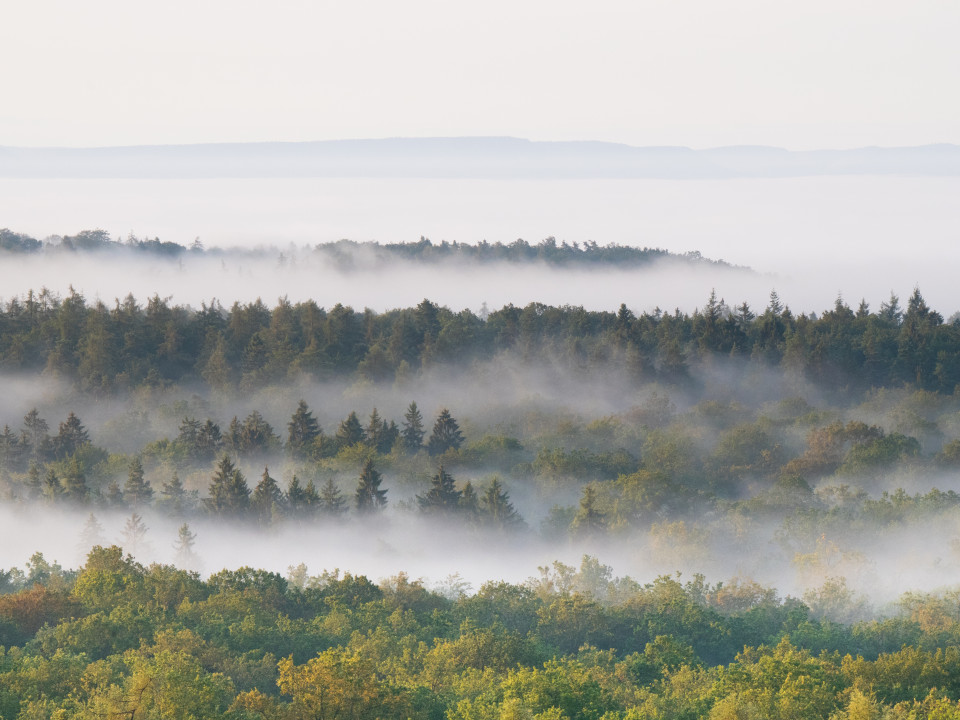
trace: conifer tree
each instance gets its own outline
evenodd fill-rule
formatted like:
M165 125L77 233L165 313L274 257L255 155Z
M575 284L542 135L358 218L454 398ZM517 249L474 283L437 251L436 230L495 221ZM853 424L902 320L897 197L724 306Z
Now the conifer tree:
M312 516L318 513L321 507L321 498L312 479L308 481L304 491L304 507L306 516Z
M365 441L366 437L362 426L355 411L351 411L347 418L340 423L336 433L336 441L339 450Z
M261 525L269 525L275 516L279 514L283 506L283 494L274 478L270 476L268 468L265 467L261 480L254 490L251 500L251 508Z
M31 462L28 470L27 477L24 482L24 486L26 494L26 499L30 500L34 500L40 497L43 491L43 481L41 477L40 466L35 462Z
M387 491L379 489L382 481L382 475L374 468L372 460L367 460L362 469L355 497L357 510L361 513L368 513L384 508L387 503L386 497Z
M131 462L129 468L128 477L123 489L123 499L128 506L135 509L149 505L153 497L153 490L149 483L145 480L143 466L139 457L135 457Z
M370 416L368 425L365 431L367 442L373 447L379 449L379 445L382 439L382 436L385 429L385 424L378 412L375 406Z
M463 493L456 489L454 478L446 472L442 464L436 475L432 478L430 490L424 496L417 496L418 503L422 511L429 513L445 513L457 510Z
M286 503L289 513L292 517L302 517L306 510L307 501L305 492L303 487L300 483L298 478L295 474L289 483L286 495Z
M145 540L148 528L143 521L143 517L134 511L126 522L122 534L124 549L131 555L135 556L146 551L147 548Z
M571 530L578 534L591 535L601 532L605 526L605 515L596 507L597 501L596 492L592 485L587 485L584 489L579 508L575 515L571 524Z
M167 513L174 517L180 517L193 510L196 501L195 496L195 492L191 493L186 490L177 472L174 472L170 481L164 483L161 489L160 501Z
M89 443L89 435L79 418L71 411L66 421L59 424L58 433L53 442L56 457L63 458L71 455L84 445Z
M482 496L480 507L482 513L488 524L503 530L521 528L524 524L523 520L510 501L508 493L503 490L500 480L495 477Z
M84 557L92 547L104 544L104 528L93 513L90 513L81 531L78 546L80 552Z
M210 496L206 501L207 505L211 512L217 515L241 515L248 510L250 492L245 479L239 469L235 468L228 455L224 455L218 465L211 482L209 489Z
M191 531L188 523L184 523L179 527L177 540L174 546L176 564L183 568L194 568L198 563L198 559L193 549L196 541L196 534Z
M329 477L320 492L321 512L329 517L338 518L343 516L347 511L347 502L332 477Z
M59 501L64 494L63 488L54 470L50 467L44 480L43 491L44 498L49 502L54 503Z
M124 506L123 496L122 491L116 479L112 478L109 483L104 498L104 506L110 508L119 508Z
M439 455L450 449L459 449L463 441L463 437L457 422L445 407L440 413L435 423L428 445L428 451L430 455Z
M479 515L479 499L473 487L472 482L468 481L464 485L461 496L458 502L458 510L467 518L473 520Z
M88 490L85 477L82 466L78 458L73 457L68 463L66 472L61 480L61 484L64 496L71 502L75 504L81 504L86 501L88 494Z
M318 422L308 408L307 404L302 398L288 425L288 431L287 450L295 456L302 457L307 455L314 442L321 434Z
M403 427L401 434L403 445L407 452L412 453L419 451L422 446L425 433L422 415L417 406L416 402L411 402L404 416Z

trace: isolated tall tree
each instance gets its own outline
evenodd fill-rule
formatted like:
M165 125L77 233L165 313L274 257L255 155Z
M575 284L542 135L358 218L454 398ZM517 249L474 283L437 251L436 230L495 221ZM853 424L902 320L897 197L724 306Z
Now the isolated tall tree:
M417 406L416 402L411 402L404 416L403 427L401 431L401 436L404 448L411 453L416 453L422 446L425 433L423 422L423 418Z
M149 483L145 480L143 466L141 461L137 456L131 461L129 469L128 477L123 489L123 497L128 506L135 509L141 507L149 505L153 497L153 490Z
M104 544L104 528L93 513L90 513L81 532L78 545L81 554L85 556L93 546Z
M430 455L439 455L450 449L459 449L463 441L463 437L457 422L445 407L440 413L434 425L432 434L428 442L428 451Z
M179 527L177 540L174 545L176 564L183 568L190 568L196 566L198 559L194 551L196 539L196 534L191 531L188 523L184 523Z
M361 513L368 513L384 508L387 503L386 497L387 491L379 489L382 481L382 475L374 468L372 460L368 460L364 465L361 473L355 497L357 510Z
M288 425L287 450L296 456L301 457L307 454L314 441L320 436L319 423L308 408L307 404L302 398Z
M145 540L148 529L141 516L135 512L127 519L122 533L124 549L130 554L136 556L137 554L146 550L146 545Z

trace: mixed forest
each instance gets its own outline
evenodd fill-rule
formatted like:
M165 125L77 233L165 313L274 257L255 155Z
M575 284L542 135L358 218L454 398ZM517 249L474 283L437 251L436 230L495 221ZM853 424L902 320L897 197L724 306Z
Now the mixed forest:
M301 302L176 305L160 297L104 302L41 290L7 300L0 309L0 371L10 384L44 389L12 395L0 418L0 510L6 518L56 516L77 529L69 559L34 554L0 570L0 718L520 718L960 718L958 590L948 588L960 565L960 326L927 305L921 293L851 308L842 298L818 314L791 311L774 291L766 308L729 304L712 293L694 313L534 305L458 311L431 302L383 312ZM392 524L400 532L434 533L438 544L516 556L529 546L587 553L578 567L554 562L525 582L488 581L476 589L457 575L438 585L402 573L382 579L292 563L286 571L210 566L218 526L267 541L283 532L346 538L357 528L374 535ZM619 577L597 558L627 559L631 575Z

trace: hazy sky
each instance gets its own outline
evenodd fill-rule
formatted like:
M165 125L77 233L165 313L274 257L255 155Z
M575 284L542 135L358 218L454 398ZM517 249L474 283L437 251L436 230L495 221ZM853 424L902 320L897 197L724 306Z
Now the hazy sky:
M590 3L561 0L492 0L467 4L432 0L331 2L324 0L201 0L134 3L124 0L38 0L5 4L0 27L0 145L103 145L412 136L511 135L540 140L591 139L642 145L676 144L702 147L732 144L770 144L793 149L960 142L960 94L953 89L960 72L960 3L949 0L808 0L800 4L759 0L600 0Z

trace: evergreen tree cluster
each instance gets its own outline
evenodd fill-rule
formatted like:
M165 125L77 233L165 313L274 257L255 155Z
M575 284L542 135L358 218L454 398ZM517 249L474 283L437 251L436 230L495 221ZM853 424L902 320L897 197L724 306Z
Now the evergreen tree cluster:
M0 370L44 372L72 379L86 392L103 393L141 385L153 386L202 381L219 390L249 390L303 373L319 378L358 376L374 381L391 381L435 364L462 365L509 351L531 359L549 351L577 365L608 363L625 369L639 381L685 382L691 369L713 357L733 357L787 369L827 388L861 390L910 384L923 389L951 391L960 381L960 327L930 308L917 289L903 308L894 295L874 313L864 302L854 311L841 300L819 316L792 313L773 292L768 307L757 313L745 303L731 308L712 293L704 307L692 313L650 311L637 316L623 304L617 312L591 312L578 307L550 307L536 302L522 308L509 305L481 316L465 309L457 313L426 300L414 308L377 313L336 305L327 310L310 301L294 304L282 299L272 310L260 301L224 308L215 302L195 310L152 298L143 307L131 295L111 308L100 302L90 304L76 291L63 299L45 291L10 300L0 312ZM253 432L247 442L262 443L263 437Z

